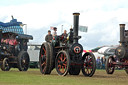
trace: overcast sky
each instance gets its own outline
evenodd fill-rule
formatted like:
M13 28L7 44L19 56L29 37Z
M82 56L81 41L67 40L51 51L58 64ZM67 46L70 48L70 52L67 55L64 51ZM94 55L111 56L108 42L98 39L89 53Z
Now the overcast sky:
M28 35L29 34L33 35L34 39L34 40L30 42L42 43L44 40L44 38L47 33L47 30L49 30L51 25L52 26L56 26L58 29L58 34L61 34L61 27L63 24L63 29L66 29L69 33L69 30L73 22L73 17L72 13L75 12L80 12L80 17L79 24L81 25L88 26L88 31L87 33L79 32L79 34L83 37L80 39L80 43L84 46L84 49L90 49L94 48L98 46L109 45L114 45L118 44L119 38L119 23L123 23L127 24L125 28L128 28L128 0L0 0L0 21L5 22L9 22L11 19L11 15L13 15L18 21L22 21L25 24L27 24L28 31Z

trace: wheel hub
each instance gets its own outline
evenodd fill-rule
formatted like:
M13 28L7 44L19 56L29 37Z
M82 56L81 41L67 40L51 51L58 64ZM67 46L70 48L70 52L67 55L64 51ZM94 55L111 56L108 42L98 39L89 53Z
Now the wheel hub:
M62 61L60 61L60 65L62 66L64 62Z
M23 60L23 64L24 63L27 61Z

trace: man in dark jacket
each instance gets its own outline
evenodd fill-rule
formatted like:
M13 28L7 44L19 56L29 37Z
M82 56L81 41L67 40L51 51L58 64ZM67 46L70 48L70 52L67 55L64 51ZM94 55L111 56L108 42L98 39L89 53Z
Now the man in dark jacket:
M46 35L45 40L47 42L52 42L52 38L53 38L50 30L48 30L48 34Z
M68 35L66 30L63 31L65 32L61 35L65 38L67 38Z

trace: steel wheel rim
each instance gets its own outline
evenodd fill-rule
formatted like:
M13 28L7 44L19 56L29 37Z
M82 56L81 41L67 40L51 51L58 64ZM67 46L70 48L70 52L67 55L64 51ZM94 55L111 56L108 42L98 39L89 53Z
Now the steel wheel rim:
M60 53L58 56L57 61L57 69L59 74L64 74L67 70L67 58L65 54L64 53Z
M89 55L85 57L84 63L83 67L86 74L88 75L92 73L93 69L93 60L91 55Z
M112 65L112 58L109 58L108 61L108 71L111 72L113 71L114 67Z
M41 62L40 60L40 65L42 69L43 73L45 71L46 65L46 58L47 60L46 55L46 49L43 45L42 49L44 50L41 50L40 54Z

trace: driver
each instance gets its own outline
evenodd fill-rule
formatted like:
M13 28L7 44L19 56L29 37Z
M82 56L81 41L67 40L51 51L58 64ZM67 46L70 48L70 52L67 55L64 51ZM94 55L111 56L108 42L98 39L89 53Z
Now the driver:
M64 33L61 35L65 38L63 39L66 39L68 35L66 30L64 30Z

